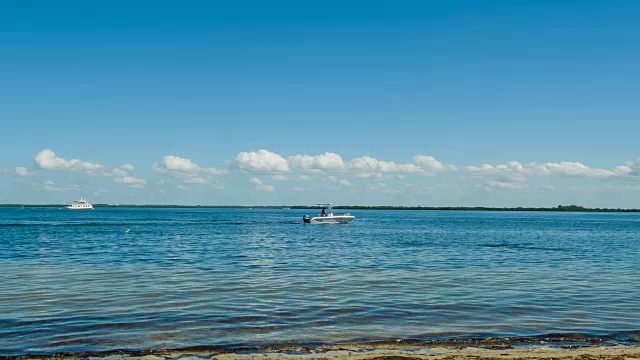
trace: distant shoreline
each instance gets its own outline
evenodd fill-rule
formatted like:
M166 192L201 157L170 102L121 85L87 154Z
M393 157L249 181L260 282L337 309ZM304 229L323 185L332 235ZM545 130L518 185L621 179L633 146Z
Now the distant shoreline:
M562 205L555 207L475 207L453 206L437 207L415 206L373 206L351 205L340 205L333 208L337 210L347 209L352 210L412 210L435 211L503 211L520 212L524 211L549 212L640 212L640 209L604 208L590 208L574 205ZM233 205L162 205L108 204L94 204L94 208L227 208L250 209L317 209L319 206L314 206L294 205L290 206L284 205L277 206L273 205L265 206ZM55 208L67 206L64 204L0 204L0 208Z

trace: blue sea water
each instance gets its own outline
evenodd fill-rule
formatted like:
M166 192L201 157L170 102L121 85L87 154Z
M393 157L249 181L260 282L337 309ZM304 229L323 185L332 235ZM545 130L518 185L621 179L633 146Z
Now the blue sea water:
M263 209L168 209L100 208L87 212L52 208L1 208L0 213L0 355L42 354L123 349L159 349L198 346L255 346L285 344L307 344L437 338L538 336L544 334L577 334L621 338L640 331L640 213L489 212L455 211L351 211L358 218L349 225L303 225L301 219L307 210Z

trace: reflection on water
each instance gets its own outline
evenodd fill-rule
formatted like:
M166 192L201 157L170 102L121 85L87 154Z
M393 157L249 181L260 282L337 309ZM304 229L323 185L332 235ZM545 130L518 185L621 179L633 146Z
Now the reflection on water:
M640 275L638 271L640 214L502 213L498 212L354 211L357 221L348 225L323 226L301 225L300 220L305 211L229 209L97 209L91 212L71 212L58 209L0 209L0 354L7 355L114 349L169 348L208 345L248 345L477 336L532 336L550 333L580 333L604 336L637 331L640 317Z

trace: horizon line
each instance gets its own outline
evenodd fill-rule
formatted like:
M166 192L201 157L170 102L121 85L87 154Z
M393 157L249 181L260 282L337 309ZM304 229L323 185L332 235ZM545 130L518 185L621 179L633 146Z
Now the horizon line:
M471 211L475 210L484 211L546 211L569 212L640 212L640 208L614 208L600 207L591 208L578 205L560 205L553 207L508 206L502 207L480 206L449 206L395 205L335 205L333 209L382 210L416 210ZM92 206L100 208L205 208L253 208L276 209L314 209L318 207L317 205L191 205L169 204L117 204L97 203ZM1 208L24 207L63 207L67 204L19 204L7 203L5 204L0 204Z

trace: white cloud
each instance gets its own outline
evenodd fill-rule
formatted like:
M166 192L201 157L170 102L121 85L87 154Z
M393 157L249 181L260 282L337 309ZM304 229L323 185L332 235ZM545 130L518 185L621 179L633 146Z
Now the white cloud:
M208 180L199 176L195 174L181 174L183 175L178 177L183 181L183 182L191 184L207 184ZM173 174L176 175L178 174Z
M343 159L339 154L328 152L318 155L297 155L291 156L286 159L281 155L265 150L261 150L254 152L242 152L237 155L235 161L237 168L247 172L254 172L277 173L272 179L277 180L291 179L281 174L295 170L300 170L307 174L320 174L333 171L349 171L353 176L363 178L380 178L382 174L393 173L401 174L422 173L433 173L458 170L454 165L443 164L432 156L424 155L415 155L413 163L399 163L381 160L368 156L356 158L347 163ZM311 178L298 177L299 180L307 180Z
M42 169L57 171L75 171L92 175L100 175L105 169L104 165L82 161L77 159L67 160L57 156L51 149L45 149L38 153L34 159L37 166Z
M487 180L486 185L490 188L505 190L524 190L529 189L529 185L525 183L520 183L501 181L491 180Z
M115 168L117 169L113 169L104 173L107 176L120 177L124 177L128 175L127 171L123 170L119 168Z
M257 187L256 185L256 190L260 191L271 192L275 191L275 190L274 186L270 185L258 185Z
M293 185L292 190L298 192L303 192L305 189L303 187L299 186L294 186Z
M279 174L271 176L271 179L278 181L283 181L290 180L290 177L286 175Z
M361 172L357 172L353 174L354 177L359 178L367 179L372 178L382 179L383 177L384 176L380 173Z
M494 165L484 164L480 166L466 166L464 169L469 172L476 178L491 178L498 179L504 182L508 181L515 182L524 182L527 176L537 175L558 176L566 176L596 178L621 177L628 175L633 172L631 166L618 166L612 169L604 169L592 168L579 162L559 162L555 163L551 162L541 163L534 162L524 165L516 161L512 161L503 165Z
M352 185L350 181L349 180L341 179L336 178L338 177L332 176L328 176L327 179L328 180L335 184L335 185L334 189L338 189Z
M227 174L228 170L218 170L214 168L206 168L201 166L189 159L172 155L164 156L161 164L153 164L153 169L158 172L164 173L168 175L179 179L186 183L197 184L206 184L212 182L212 178L205 176L210 174L211 175L222 176Z
M15 170L15 174L21 176L30 176L35 175L35 173L29 172L27 168L23 167L16 167Z
M235 162L236 166L242 170L249 172L262 172L281 173L290 171L290 167L287 161L280 155L263 149L256 152L242 152L237 155Z
M512 161L506 164L496 165L485 164L478 166L467 166L463 169L470 173L471 178L479 179L484 181L487 187L496 189L515 190L522 190L530 188L526 183L527 177L532 176L559 176L593 178L623 178L633 173L632 167L628 164L624 166L618 166L611 169L592 168L580 162L548 162L540 163L534 162L524 165L516 161ZM540 190L545 191L549 191L553 189L542 186Z
M312 180L324 183L331 182L330 186L335 189L354 185L352 181L360 185L363 181L353 178L366 178L381 181L389 181L389 188L399 179L413 182L412 174L426 175L444 172L460 171L464 179L477 181L466 185L482 189L521 190L531 189L527 182L534 177L573 177L599 179L630 180L640 179L640 159L610 168L593 168L581 162L533 162L525 164L515 161L497 165L487 164L459 167L449 164L444 164L432 156L419 154L413 157L412 161L402 162L386 161L367 156L346 160L336 153L328 152L316 155L307 155L301 154L285 157L273 152L263 149L252 152L240 152L230 164L235 168L256 177L249 180L258 191L276 191L275 187L267 183L278 181L299 181ZM134 187L145 187L147 181L129 175L136 169L133 165L122 161L122 165L112 168L101 164L75 159L61 158L49 148L39 152L34 158L37 174L26 167L20 167L0 170L18 176L28 176L47 173L37 169L74 172L91 175L108 176L118 183ZM227 174L229 170L218 170L214 168L201 166L188 158L168 155L158 164L152 164L156 171L178 179L184 184L208 184L222 189L219 176ZM556 190L552 186L536 184L531 180L531 188L536 192ZM62 191L51 184L40 183L39 190L48 185L47 191ZM286 188L303 192L303 188L294 186ZM384 189L384 184L376 184L376 189ZM349 180L341 179L346 174ZM63 190L68 191L66 185Z
M531 172L546 175L557 175L583 177L589 177L602 178L607 177L622 176L630 174L633 170L628 166L618 166L611 170L605 169L592 168L579 162L568 162L548 163L532 163L527 165L527 168L531 170Z
M438 172L453 171L457 170L457 167L453 165L444 164L434 158L434 157L426 155L415 155L414 160L415 164L421 169L427 172Z
M134 167L130 164L124 164L116 168L110 169L104 165L75 159L68 160L60 157L50 149L44 149L35 156L34 161L38 168L54 171L69 171L82 173L95 176L100 175L114 178L114 181L139 186L145 185L138 181L134 184L129 182L132 178L128 176L128 172L133 171ZM121 180L116 180L118 178Z
M394 162L384 161L367 156L358 158L352 160L350 164L351 169L361 174L390 173L418 173L422 171L416 164L398 164Z
M221 173L214 168L206 168L202 167L191 160L187 158L170 155L163 157L163 162L160 164L158 166L165 170L170 172L193 173L199 173L208 172L214 174Z
M255 188L256 191L260 191L271 192L275 191L275 190L274 186L268 184L264 184L262 180L256 177L252 177L249 181L253 184L256 185Z
M124 176L126 177L117 178L113 178L116 183L126 184L125 185L136 188L144 188L147 182L146 180L133 177L129 176Z
M523 165L516 161L512 161L505 164L496 165L484 164L478 167L472 166L468 166L464 167L464 170L473 173L481 175L507 175L523 173L525 169Z
M413 163L398 163L380 160L367 156L362 157L351 160L349 168L354 172L354 176L364 178L377 177L381 174L391 173L404 174L433 173L458 170L455 166L442 163L431 156L425 155L415 155Z
M257 185L261 185L264 183L258 178L254 177L253 176L250 180L251 183Z
M181 190L186 190L186 186L181 185L177 185L176 187Z
M478 167L474 166L467 166L463 169L471 173L473 178L485 180L495 180L501 183L522 183L526 181L526 177L525 176L527 172L524 166L520 163L516 161L512 161L505 164L496 165L484 164ZM508 186L494 185L489 186L496 188L501 188L505 189L509 188Z
M523 165L516 161L512 161L505 164L494 165L486 164L478 166L467 166L463 169L471 174L471 178L482 180L485 185L485 189L516 190L520 190L527 189L526 178L527 171Z
M189 159L170 155L163 158L163 162L160 166L169 171L183 172L190 173L197 173L202 172L202 167L201 167Z
M29 184L34 190L39 191L54 192L58 192L63 191L63 189L55 186L54 182L49 180L41 183L35 182Z
M314 156L306 155L296 155L288 158L288 163L291 168L298 168L307 171L323 171L342 170L345 168L345 164L341 156L337 154L329 152L325 152L324 154Z

